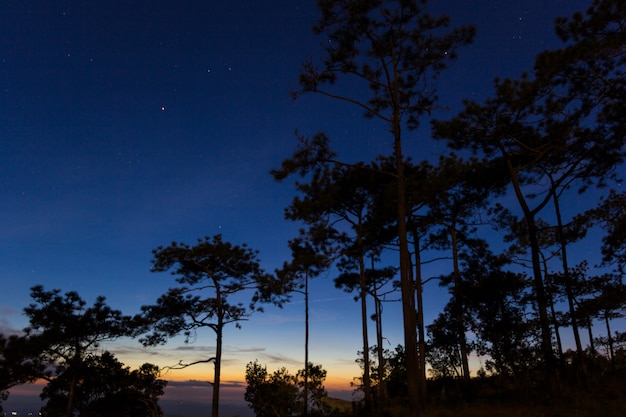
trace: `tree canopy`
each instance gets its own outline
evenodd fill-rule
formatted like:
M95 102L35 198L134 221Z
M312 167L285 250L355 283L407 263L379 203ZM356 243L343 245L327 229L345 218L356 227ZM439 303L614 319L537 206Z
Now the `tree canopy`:
M157 300L156 304L142 307L143 314L136 319L141 323L148 334L140 340L147 346L165 343L170 337L183 334L187 343L192 341L197 331L205 328L212 329L216 338L216 349L213 357L189 363L180 362L176 367L185 367L199 363L214 362L212 416L217 417L219 410L220 375L222 356L223 332L225 326L233 323L239 326L239 322L246 320L256 308L255 301L272 295L259 290L260 286L272 280L260 267L257 252L244 245L234 245L223 240L221 234L201 239L194 245L173 242L170 246L156 248L153 252L153 272L170 271L180 286L171 288ZM249 296L247 305L243 300L246 294Z

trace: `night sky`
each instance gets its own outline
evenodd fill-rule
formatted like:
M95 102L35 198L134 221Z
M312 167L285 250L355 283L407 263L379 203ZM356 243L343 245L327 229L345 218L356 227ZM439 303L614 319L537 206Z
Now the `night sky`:
M0 331L8 334L27 326L21 310L30 302L29 287L41 283L48 289L75 290L90 303L99 295L107 296L108 305L133 315L175 284L171 275L150 273L151 249L175 241L192 243L196 238L220 233L231 243L246 243L259 251L264 269L271 272L290 257L286 242L296 235L298 225L283 220L283 211L295 193L290 183L277 184L268 173L296 149L295 129L308 136L322 130L332 138L332 145L345 160L371 160L375 155L391 153L391 140L384 126L363 118L361 109L310 94L294 102L288 93L296 87L301 62L320 55L323 36L315 37L310 29L318 17L314 1L283 0L179 1L9 1L0 3L0 271ZM461 50L454 67L443 74L439 86L440 103L451 108L439 118L452 117L464 97L479 100L490 95L493 77L514 77L531 68L535 53L560 46L552 26L553 18L588 8L591 0L451 0L431 2L433 12L450 14L453 26L472 23L479 29L474 44ZM303 305L298 298L282 310L271 308L225 333L224 383L242 382L246 363L257 359L271 370L284 366L295 372L303 360ZM358 305L349 294L333 289L332 274L315 279L312 292L311 360L327 368L329 388L351 390L348 383L360 372L354 362L361 343ZM162 349L143 350L137 341L120 341L110 347L122 362L132 366L148 361L164 367L184 358L209 357L214 337L208 330L189 346L175 339ZM427 127L405 136L406 154L416 160L433 159L446 150L429 139ZM385 306L384 324L390 348L403 342L398 304ZM434 285L426 288L427 324L433 320L448 296ZM180 381L213 378L209 365L167 374L166 378ZM447 271L446 266L426 272L427 276Z

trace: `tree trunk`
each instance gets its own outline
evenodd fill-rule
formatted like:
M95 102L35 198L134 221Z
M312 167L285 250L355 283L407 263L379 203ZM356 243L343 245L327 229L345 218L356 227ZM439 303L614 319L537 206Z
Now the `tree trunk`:
M77 382L77 378L73 375L70 385L68 395L68 399L66 411L66 416L68 417L72 417L73 415L73 406L75 398L75 394Z
M560 339L559 324L557 318L556 311L554 305L554 300L553 293L551 289L551 285L550 276L548 272L547 259L542 255L543 264L546 284L548 289L547 290L547 295L550 311L551 319L553 324L557 345L558 353L558 357L561 362L563 358L563 351L561 337Z
M556 367L555 360L552 348L552 337L547 310L547 302L541 269L539 255L539 248L535 221L534 216L530 215L526 217L533 269L533 280L541 331L542 348L545 364L546 377L551 396L556 397L560 396L560 392Z
M372 403L370 377L369 348L368 331L367 327L368 323L367 306L367 287L366 274L364 262L364 256L362 250L359 256L360 286L361 312L362 320L363 353L363 359L364 363L363 370L363 387L365 408L367 415L370 412ZM359 233L359 246L361 246L361 238Z
M517 176L517 172L505 151L502 149L502 155L506 162L516 197L522 209L526 223L532 262L533 280L541 333L541 343L544 360L546 382L550 393L553 398L560 396L560 390L554 354L552 348L552 338L547 308L547 299L541 270L540 253L534 216L527 203Z
M216 339L216 349L214 367L214 375L212 399L212 417L219 417L219 401L221 369L222 344L223 338L224 318L225 312L223 307L219 283L214 280L215 290L216 288L217 314L217 323L215 327Z
M223 324L218 324L218 328L216 332L216 352L214 368L213 396L212 401L212 417L218 417L219 413L219 403L220 381L221 367L222 345L222 334ZM222 321L220 317L220 322Z
M374 299L375 297L376 321L377 353L378 355L378 370L379 380L377 394L378 403L385 403L387 395L385 371L386 370L383 345L382 320L382 303L375 292Z
M557 233L560 247L562 264L564 276L566 293L570 315L570 320L574 336L578 359L578 364L583 384L586 380L587 376L587 372L585 364L585 358L578 327L577 312L574 305L574 296L572 286L572 280L569 269L567 256L566 243L563 231L562 216L561 216L559 200L554 189L552 192L557 221Z
M417 322L418 350L419 355L418 358L418 377L421 401L420 406L424 408L428 399L427 392L426 367L426 338L424 318L423 287L421 277L421 265L419 268L419 274L415 280L417 302L417 311L416 318Z
M451 224L450 231L453 259L454 283L454 296L455 300L454 307L454 314L459 334L458 335L459 344L462 363L464 387L464 394L468 400L470 396L470 384L471 384L468 360L468 354L467 343L465 333L466 329L463 317L463 302L461 289L462 283L459 265L459 261L458 244L455 224Z
M70 369L73 373L72 378L70 384L68 395L68 401L66 409L66 417L72 417L74 412L74 408L76 388L78 383L78 379L77 375L78 369L77 370L78 365L81 361L82 350L77 344L75 351L74 356L71 361L72 363Z
M375 303L375 320L377 344L378 368L378 375L377 400L378 404L384 404L386 400L387 394L385 371L386 370L383 345L382 316L382 302L379 298L377 292L377 283L373 283L373 296ZM372 274L374 274L375 268L374 257L372 254L371 261L371 268Z
M610 323L609 316L609 311L605 311L604 314L605 323L607 332L607 337L609 352L610 357L611 367L614 367L614 342L611 333Z
M308 397L308 375L309 369L308 365L309 361L309 300L308 281L309 279L307 271L305 278L305 357L304 380L303 392L304 404L304 417L308 416L308 408L309 404Z
M417 309L416 314L417 335L418 339L417 343L419 356L418 369L418 384L420 397L422 400L420 405L424 406L427 399L426 375L425 371L426 363L426 352L423 299L423 291L421 269L421 252L418 232L414 224L411 228L411 233L414 239L415 267L414 266L415 277L410 279L415 287L415 293Z
M586 320L588 333L590 349L591 355L594 356L596 355L595 343L594 342L592 330L592 322L588 315L586 318Z
M424 371L419 369L417 338L417 319L415 305L415 286L410 277L410 261L409 257L406 220L407 216L405 181L404 165L400 139L401 135L399 116L394 113L393 131L394 135L394 153L396 161L397 187L399 253L401 294L407 375L407 386L409 397L408 417L419 417L422 398L419 381L419 372Z

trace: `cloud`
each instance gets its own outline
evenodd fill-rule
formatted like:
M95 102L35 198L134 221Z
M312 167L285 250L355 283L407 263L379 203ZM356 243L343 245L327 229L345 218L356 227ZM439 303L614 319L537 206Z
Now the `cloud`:
M204 389L213 385L209 381L205 381L196 379L188 379L190 380L178 381L168 381L168 387L180 389L181 388L200 388ZM236 380L222 380L220 383L220 387L225 388L241 388L246 386L246 383L244 381Z
M139 345L135 346L127 345L123 345L115 343L107 344L107 349L116 355L123 356L157 356L161 353L157 350L145 348Z
M0 333L7 336L12 335L23 335L23 331L12 326L10 322L5 318L11 314L15 314L15 310L11 308L5 307L0 307Z
M183 381L169 381L168 383L168 387L185 388L205 388L210 385L210 383L206 381L196 380L187 380Z
M263 353L262 357L269 361L269 363L278 364L281 366L291 365L294 366L302 366L302 360L296 360L279 354L275 354Z
M140 345L134 346L126 344L127 345L121 345L116 342L113 342L108 345L108 349L117 354L123 355L144 356L179 357L185 357L189 356L186 352L193 353L199 352L203 354L215 352L215 346L195 345L177 345L173 343L171 346L159 346L151 348L147 348Z
M2 314L4 316L15 315L20 314L20 311L15 309L16 308L5 306L0 306L0 314Z
M233 352L247 353L252 352L262 352L266 350L266 348L262 347L255 347L243 348L233 347L229 346L226 350Z
M215 351L216 347L214 346L191 345L190 345L185 345L181 346L178 346L171 350L178 351L199 351L203 352L210 351Z
M353 358L344 358L338 357L340 358L335 358L332 364L336 365L347 366L353 366L355 363L355 359Z
M231 380L229 381L221 381L221 385L222 387L233 388L245 388L247 385L245 381L237 381Z

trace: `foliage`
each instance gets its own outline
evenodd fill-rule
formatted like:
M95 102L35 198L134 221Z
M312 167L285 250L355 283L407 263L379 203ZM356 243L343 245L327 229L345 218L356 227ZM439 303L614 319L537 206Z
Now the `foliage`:
M201 360L187 364L179 362L178 367L184 367L203 362L214 362L214 370L212 416L217 417L219 408L219 396L223 330L226 325L234 323L239 327L239 322L245 320L256 308L254 302L271 297L272 293L265 293L261 295L259 291L250 295L250 302L247 306L242 302L230 301L238 296L253 292L271 279L260 267L257 252L244 245L234 245L223 240L221 235L201 239L193 246L183 243L173 242L169 247L159 247L153 251L153 271L158 272L171 271L181 286L170 289L158 299L156 305L142 307L143 314L136 319L149 334L140 340L145 345L153 345L165 343L168 338L182 333L188 343L200 328L209 328L216 334L216 347L215 356L207 360Z
M159 247L153 251L154 258L152 271L157 272L171 271L171 274L177 276L176 280L181 286L171 289L157 300L156 305L142 307L151 334L142 339L145 345L155 345L165 343L169 337L183 333L189 342L198 328L207 327L219 331L217 320L223 325L245 320L251 311L241 302L232 304L228 302L230 296L256 287L257 281L264 276L257 258L257 252L250 249L245 245L237 246L223 241L221 235L217 235L212 238L199 239L195 246L173 242L169 247Z
M411 281L406 222L407 212L402 134L403 128L416 129L423 116L430 113L437 101L435 82L439 74L456 56L456 50L472 41L475 31L472 26L449 30L449 17L434 17L427 13L425 0L392 1L370 0L321 0L317 3L322 16L314 28L314 32L325 35L324 55L320 63L311 60L305 63L300 78L300 90L294 92L294 96L312 92L355 105L364 111L365 117L377 119L386 125L393 138L394 177L397 183L395 194L400 265L400 273L405 339L408 354L407 365L412 371L407 373L408 385L416 395L410 396L412 416L419 412L418 398L420 379L418 372L420 365L417 355L417 331L414 302L415 288ZM344 80L351 84L350 90L343 90ZM366 344L363 351L366 356L369 348ZM420 321L420 335L424 326ZM352 93L356 84L358 93ZM301 158L308 163L311 158Z
M32 288L33 303L24 310L31 323L24 337L0 335L0 398L5 399L12 387L44 376L49 382L42 393L45 415L162 415L156 401L166 387L152 364L131 372L108 353L95 352L103 341L142 332L144 345L157 345L180 333L190 343L201 329L210 328L216 335L215 357L173 367L211 361L215 364L213 416L218 412L223 329L228 324L240 325L264 302L283 303L295 292L303 293L308 308L308 281L337 263L336 287L360 294L365 349L357 354L363 373L356 385L366 393L371 385L375 401L386 395L392 400L377 410L362 410L397 415L419 415L423 388L436 392L443 382L469 376L466 359L470 351L478 352L486 368L471 383L482 396L471 404L448 404L443 395L425 415L562 415L624 415L623 380L626 363L626 333L612 328L625 314L626 194L617 188L619 170L625 158L626 115L626 6L622 0L594 0L588 10L555 22L564 47L537 55L533 71L513 79L495 79L493 95L481 103L467 100L462 111L450 120L432 122L434 138L445 140L451 149L475 154L467 159L452 155L415 164L402 153L404 130L418 129L423 117L437 108L436 79L474 35L472 26L449 30L449 18L429 16L425 0L319 0L321 18L313 30L325 36L322 59L305 62L296 96L312 92L358 106L368 118L378 119L393 136L392 156L379 156L372 163L340 161L323 132L308 138L300 136L297 151L271 174L279 181L297 174L296 190L300 193L285 211L285 217L308 225L289 245L293 258L272 276L260 269L257 251L225 242L220 235L201 239L195 244L174 243L154 250L153 272L172 272L177 284L133 320L108 307L101 296L91 308L75 292L45 291L40 285ZM308 330L305 368L292 375L283 367L271 374L255 361L246 366L246 399L257 416L293 416L301 414L329 415L324 368L308 362ZM366 295L380 302L379 291L399 269L406 345L383 351L380 310L376 311L378 346L368 346ZM429 344L424 348L421 260L422 245L433 251L451 252L452 273L437 278L450 287L451 301L428 328ZM596 276L588 274L586 260L578 259L574 268L567 266L567 246L586 237L589 228L598 225L605 230L602 243L603 266L617 266L616 270ZM557 368L553 362L554 338L567 322L578 341L577 326L587 326L590 349L564 353ZM492 253L478 234L478 213L489 216L512 246L500 255ZM583 402L574 365L592 364L586 385L601 401ZM594 196L611 185L594 208L562 207L564 197ZM399 246L399 268L373 268L389 247ZM426 368L422 355L426 355L436 381L416 381ZM554 394L562 394L573 404L555 402ZM606 329L600 336L592 336L599 323ZM541 368L548 369L545 381L536 376ZM513 214L509 196L510 191L518 206ZM532 267L530 276L518 272L520 267ZM555 311L567 300L569 311ZM369 355L378 350L378 367ZM557 273L551 267L556 261L562 262ZM368 257L373 267L364 267ZM512 406L494 406L482 401Z
M29 319L29 327L24 330L28 336L37 336L45 346L43 356L50 364L61 359L69 363L76 358L80 360L82 356L99 347L101 342L129 335L132 331L130 317L124 315L118 310L111 309L105 302L105 297L99 295L92 307L86 307L86 302L74 291L66 292L63 296L60 290L45 291L42 286L33 286L31 290L31 296L35 301L23 310Z
M398 398L405 399L409 395L406 383L406 374L407 370L406 365L406 356L404 347L401 345L397 345L394 350L387 357L386 362L389 368L389 374L387 377L387 391L392 398L396 397Z
M9 397L9 391L12 387L26 383L34 382L43 373L45 366L38 361L39 346L38 342L38 338L14 335L8 335L0 334L0 413L3 413L2 402Z
M437 99L433 83L440 71L447 67L448 62L456 58L456 49L472 41L475 31L474 27L462 27L445 33L450 24L447 16L433 17L425 11L426 1L335 0L322 0L317 3L323 17L314 27L314 32L329 37L324 50L325 55L322 63L318 66L312 61L306 63L300 78L302 90L294 94L312 91L350 102L363 108L367 117L376 117L391 123L394 113L405 117L409 127L417 127L420 116L433 108ZM367 100L345 97L332 92L341 78L353 78L363 83L363 90L370 92L371 97Z
M68 397L66 403L66 415L72 416L75 405L75 395L80 383L80 371L91 354L99 347L101 342L108 341L132 334L131 317L122 315L121 311L112 309L106 304L104 296L99 296L92 307L86 307L86 302L73 290L62 295L60 290L45 291L42 286L34 286L31 290L31 297L36 301L24 309L26 315L29 319L30 325L25 331L27 335L37 342L38 346L37 362L46 366L45 373L41 376L50 380L50 384L60 378L67 378Z
M542 361L537 355L537 345L536 324L526 317L530 300L526 291L527 283L524 275L503 270L505 259L494 255L487 250L481 254L476 253L468 254L464 257L464 274L468 283L466 290L469 294L467 307L472 317L472 329L478 338L476 348L480 355L489 355L486 364L487 370L503 376L511 376L520 380L526 377L528 372L534 369Z
M286 369L282 368L269 375L265 366L260 366L256 360L247 364L246 369L246 378L247 386L244 399L251 404L248 405L254 410L256 417L287 417L295 415L300 409L297 403L298 391L294 377L290 375Z
M448 122L433 122L434 137L446 140L450 147L472 151L490 159L499 160L506 166L512 190L522 211L526 235L531 256L534 299L538 314L547 384L553 395L559 395L556 366L552 349L552 334L548 314L549 296L546 292L542 271L538 214L552 202L555 206L564 274L569 271L566 259L566 242L559 201L566 191L576 185L580 194L593 185L601 187L616 179L616 167L624 162L626 130L621 113L624 108L625 87L623 66L626 58L623 48L624 9L622 3L611 0L595 0L586 17L580 13L557 22L557 29L562 39L568 43L561 49L545 52L537 56L532 74L523 74L517 79L494 80L494 96L480 104L466 99L464 110ZM575 313L571 296L568 292L571 317Z
M338 267L342 274L339 278L339 282L356 277L355 286L360 291L363 346L368 347L367 323L368 319L366 301L368 286L364 263L366 254L373 256L381 251L380 242L377 238L375 223L371 221L370 211L374 197L371 184L377 185L376 175L360 163L349 167L340 164L328 167L321 167L315 170L308 183L300 182L296 185L302 196L296 196L286 211L286 218L293 220L303 220L309 227L308 236L323 255L327 265L335 258L339 258ZM369 371L366 365L364 385L365 401L369 404L371 398L368 379ZM310 256L309 266L311 261L316 258Z
M599 224L606 230L606 234L603 238L602 247L603 260L605 264L610 265L614 264L618 266L620 272L624 273L626 266L626 192L619 193L615 190L611 190L606 198L602 199L597 207L585 213L587 218L594 222Z
M166 382L157 379L159 371L154 365L144 364L139 370L131 371L120 363L108 351L101 355L95 354L101 343L133 334L131 318L105 304L105 297L99 296L91 308L74 290L63 294L58 290L46 291L42 286L35 286L30 290L34 302L24 309L30 323L25 336L2 337L1 368L2 388L6 390L12 386L42 378L48 381L40 396L48 401L42 411L44 415L55 416L102 416L115 414L124 416L139 415L154 417L162 414L156 400L162 395Z
M327 395L323 385L327 372L319 365L309 364L307 372L309 389L304 392L305 377L305 370L299 370L294 377L283 367L269 374L266 367L256 361L247 363L246 370L246 379L247 385L244 397L254 411L257 417L289 417L299 415L303 408L302 404L305 399L303 395L307 393L311 416L327 416L329 411L324 400Z
M115 415L130 417L135 416L156 417L164 415L157 403L159 397L163 395L167 381L158 379L159 369L154 365L145 363L138 369L132 371L121 363L109 352L105 352L101 355L89 354L80 366L72 368L52 380L42 391L41 398L48 401L42 409L42 416L65 416L68 399L71 385L75 379L81 382L76 388L75 399L75 410L81 417L102 417Z
M299 237L294 239L289 242L289 246L292 254L292 258L291 262L285 262L280 270L275 271L278 279L282 286L282 292L289 296L291 292L296 292L303 293L307 284L307 280L318 276L328 269L332 260L327 252L326 243L327 238L326 231L322 229L323 226L316 224L307 231L301 230Z
M402 345L397 345L393 350L383 349L383 367L375 366L370 366L371 372L372 390L375 398L381 400L381 393L384 391L391 400L395 400L406 401L408 394L406 379L406 359L405 350ZM356 361L361 369L363 369L364 356L362 351L358 351ZM362 376L355 378L352 384L358 390L362 390ZM378 346L372 346L370 350L372 354L370 357L374 357L374 353L378 350Z
M309 406L310 411L308 415L315 416L321 416L328 415L329 411L326 400L328 395L323 384L327 375L327 371L319 364L315 365L309 362L306 370L302 369L296 373L296 382L300 390L301 401L306 402ZM305 384L307 389L305 390Z
M457 377L461 376L462 359L458 341L460 329L456 328L455 321L451 315L451 306L449 303L445 309L427 328L429 339L426 352L427 360L431 367L430 372L432 378L440 378Z
M296 292L304 295L305 319L305 350L304 359L305 367L309 362L309 280L319 275L330 267L332 258L328 252L327 231L323 222L315 222L306 231L301 229L299 237L289 241L289 245L292 255L292 261L284 263L282 268L276 271L276 284L272 286L264 285L263 291L272 291L284 299L291 298L291 293ZM302 374L303 389L302 394L305 398L309 396L309 379L308 368ZM304 413L307 416L309 409L309 403L303 403Z

